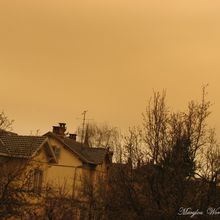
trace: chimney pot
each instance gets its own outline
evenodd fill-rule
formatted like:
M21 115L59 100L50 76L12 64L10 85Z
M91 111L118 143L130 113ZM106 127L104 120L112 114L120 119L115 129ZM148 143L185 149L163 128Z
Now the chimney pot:
M53 126L53 133L54 133L62 137L66 136L65 135L66 127L66 123L59 123L59 126Z
M77 134L73 133L70 133L69 136L69 138L75 141L76 141Z
M59 123L60 128L61 127L64 127L65 129L66 123Z

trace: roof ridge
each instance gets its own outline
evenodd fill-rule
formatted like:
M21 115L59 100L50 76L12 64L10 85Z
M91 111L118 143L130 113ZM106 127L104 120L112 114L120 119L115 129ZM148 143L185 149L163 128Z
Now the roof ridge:
M45 136L41 135L16 135L12 136L9 137L17 137L19 136L20 137L39 137L43 138Z
M22 135L18 134L14 135L2 134L0 137L0 138L4 137L2 138L7 137L13 138L22 137L29 137L32 138L30 137L35 138L39 138L37 137L41 138L45 138L45 136L43 135Z

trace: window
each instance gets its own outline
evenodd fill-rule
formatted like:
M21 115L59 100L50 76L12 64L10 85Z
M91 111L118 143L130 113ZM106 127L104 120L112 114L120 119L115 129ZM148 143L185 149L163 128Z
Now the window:
M33 175L33 189L35 192L40 193L42 189L43 179L43 171L39 169L35 169Z
M55 155L58 160L60 156L60 148L54 145L52 147Z

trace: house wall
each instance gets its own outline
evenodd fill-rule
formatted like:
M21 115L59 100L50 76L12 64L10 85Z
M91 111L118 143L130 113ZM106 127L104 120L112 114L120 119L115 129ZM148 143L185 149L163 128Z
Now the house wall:
M35 160L35 166L40 166L44 173L43 178L44 186L49 186L52 190L58 192L61 188L63 194L73 196L71 197L77 198L81 197L81 193L83 189L83 184L85 179L91 183L89 184L100 184L100 178L107 177L107 164L105 163L96 166L95 169L91 169L91 167L86 165L79 159L78 159L76 155L67 148L60 142L53 138L49 138L49 142L50 146L57 146L60 150L60 155L59 153L58 163L48 163L48 159L45 152L44 148L40 151ZM41 161L41 164L36 165L36 161Z
M27 169L31 171L35 169L39 169L43 171L43 186L51 186L51 189L57 191L61 188L63 189L63 195L70 195L75 198L80 199L80 201L84 201L84 198L81 197L81 194L85 177L94 185L95 183L100 184L98 177L106 175L107 166L104 161L103 165L98 165L93 169L87 164L83 164L83 162L72 152L55 139L53 138L49 138L49 146L55 146L60 148L60 154L58 159L58 163L49 163L48 150L48 145L46 144L40 149L34 157ZM43 204L43 197L34 197L30 196L29 200L34 204ZM23 160L10 160L12 166L12 170L14 170L14 167L18 167L18 162L23 161ZM39 207L39 215L45 211Z
M76 184L74 184L74 180L80 176L81 172L78 171L82 165L82 162L75 156L66 148L59 142L57 140L50 138L49 141L50 145L56 147L60 149L60 151L58 159L58 163L51 163L47 164L47 167L45 171L45 176L44 181L45 185L49 186L54 189L53 190L57 191L61 189L62 187L63 192L61 193L65 194L72 195ZM78 172L75 171L77 170Z

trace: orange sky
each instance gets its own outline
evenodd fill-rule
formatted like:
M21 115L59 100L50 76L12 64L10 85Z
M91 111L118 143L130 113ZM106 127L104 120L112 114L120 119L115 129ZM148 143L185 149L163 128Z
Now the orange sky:
M0 110L4 110L9 117L15 120L14 131L27 134L40 128L41 133L48 131L56 123L62 121L67 122L70 131L74 131L81 122L75 118L81 117L81 111L88 110L88 117L98 122L108 122L115 126L124 129L131 125L140 123L142 113L153 90L167 89L168 103L175 109L179 110L183 109L189 99L199 98L201 85L209 83L209 98L214 103L211 124L219 127L220 123L219 83L220 77L220 66L219 62L220 52L220 1L187 0L183 1L169 0L142 0L138 1L124 0L93 0L64 0L60 1L44 0L39 1L27 0L0 0L0 73L1 77L0 92Z

